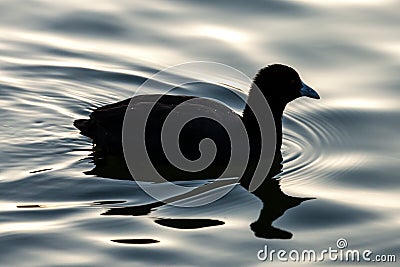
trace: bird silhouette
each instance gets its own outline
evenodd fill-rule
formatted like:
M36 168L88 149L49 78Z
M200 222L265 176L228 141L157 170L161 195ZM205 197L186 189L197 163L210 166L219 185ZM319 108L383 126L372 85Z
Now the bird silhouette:
M123 156L122 139L122 131L125 114L129 108L140 116L140 112L143 107L151 105L152 109L147 119L145 139L147 151L152 162L162 175L170 180L207 179L219 176L229 160L230 152L229 136L224 128L213 120L206 118L198 118L192 121L190 125L183 127L179 137L179 145L184 156L191 160L195 160L201 156L198 147L199 142L205 138L209 138L213 140L216 146L217 152L213 162L205 169L196 173L178 169L169 163L167 157L164 155L160 136L165 119L174 109L186 101L200 98L192 96L172 95L141 95L112 104L100 107L92 112L89 119L81 119L74 121L74 125L80 130L82 134L92 139L95 146L93 157L95 168L85 174L116 179L133 179L127 167ZM249 92L248 103L260 96L254 94L255 86L259 88L267 102L273 117L276 140L274 154L271 167L261 185L252 193L262 201L263 205L258 219L249 226L257 237L287 239L292 237L291 233L272 226L273 222L288 210L311 198L302 198L287 195L281 190L279 180L275 179L282 170L282 155L280 150L282 142L282 118L285 107L290 102L302 96L319 99L318 93L303 83L298 74L293 68L279 64L273 64L262 69L256 74ZM260 159L262 137L256 116L250 105L246 104L241 116L231 110L221 109L218 103L209 99L203 99L191 108L190 104L185 112L196 114L199 110L209 112L213 115L222 117L227 124L240 118L248 134L249 146L249 161L239 183L248 190L250 181ZM114 207L106 211L102 215L124 215L137 216L146 215L167 203L178 201L203 192L201 188L197 188L192 191L181 195L174 196L164 201L158 201L141 205ZM164 226L184 229L205 227L224 224L223 222L204 219L191 219L155 220L159 224ZM222 180L215 184L215 188L229 184L229 181Z

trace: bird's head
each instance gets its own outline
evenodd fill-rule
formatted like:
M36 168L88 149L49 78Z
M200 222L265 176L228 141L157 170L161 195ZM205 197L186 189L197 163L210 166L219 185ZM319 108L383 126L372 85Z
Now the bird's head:
M301 79L298 73L291 67L280 64L274 64L266 67L260 70L256 75L254 79L254 83L261 91L265 97L267 101L271 104L281 104L284 106L293 100L302 96L305 96L316 99L319 99L320 97L317 92L305 84Z

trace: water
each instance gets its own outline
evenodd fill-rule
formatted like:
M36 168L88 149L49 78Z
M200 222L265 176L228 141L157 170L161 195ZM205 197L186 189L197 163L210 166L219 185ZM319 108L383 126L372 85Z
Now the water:
M346 238L349 249L370 250L375 254L399 254L400 205L398 199L399 192L400 143L396 139L400 130L400 77L399 1L254 1L247 3L236 1L99 1L93 3L48 1L1 1L0 6L0 151L0 266L164 266L168 265L231 266L281 265L280 260L260 262L256 253L266 245L271 249L315 249L336 248L338 238ZM295 67L305 81L320 93L322 100L299 99L289 105L284 118L284 169L281 180L282 195L310 198L273 221L273 226L292 235L291 239L272 239L257 237L250 225L258 219L262 204L259 199L239 186L222 199L209 205L193 208L179 208L167 205L157 206L147 215L148 207L139 206L153 202L134 182L88 172L95 167L90 155L91 141L79 134L72 124L74 119L86 117L95 107L129 97L144 80L164 67L194 60L211 60L232 66L252 77L258 69L270 63L281 62ZM326 262L311 262L315 266L326 264L353 266L361 263ZM261 216L261 230L267 228L265 217ZM189 94L202 94L192 88L187 88ZM381 266L385 264L374 262L368 266ZM196 229L183 229L189 225ZM145 215L131 216L141 212Z

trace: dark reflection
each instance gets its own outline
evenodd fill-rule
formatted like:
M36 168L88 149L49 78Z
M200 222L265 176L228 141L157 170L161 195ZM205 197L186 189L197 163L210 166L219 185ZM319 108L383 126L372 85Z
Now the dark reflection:
M257 196L262 202L263 206L260 212L258 219L250 225L251 229L257 237L271 239L275 238L280 239L289 239L293 236L291 233L277 228L271 225L273 222L284 214L286 210L294 207L300 205L304 201L309 200L314 198L303 198L291 196L288 195L283 192L280 187L279 181L275 179L269 179L267 178L264 182L253 194Z
M31 171L30 172L31 174L36 173L47 171L52 170L52 168L46 168L44 169L37 170Z
M159 201L151 203L142 205L124 207L112 208L105 212L100 215L124 215L139 216L146 215L150 214L150 212L166 203Z
M94 204L92 205L100 205L115 204L121 204L127 201L96 201L92 203Z
M272 226L273 222L283 215L289 209L298 206L304 201L309 200L314 198L304 198L286 195L281 189L279 180L275 178L280 173L282 168L281 161L281 155L278 153L268 176L260 187L252 193L262 201L263 205L257 220L250 225L251 229L257 237L271 239L291 239L292 233ZM102 157L95 153L92 155L95 168L85 173L106 178L127 180L132 179L123 157L113 156ZM114 207L101 214L103 215L142 216L147 215L169 202L178 201L203 192L200 186L188 193L170 198L165 201L157 201L141 205L128 206L124 207ZM155 222L166 227L171 227L179 229L191 229L221 225L225 222L209 219L156 219ZM215 182L216 188L232 184L232 180L223 180ZM249 181L242 177L240 185L247 189ZM252 171L251 167L248 171Z
M156 223L163 226L179 229L196 229L208 227L221 225L225 224L223 221L210 219L179 219L159 218L161 219L156 219L155 222Z
M110 241L124 244L148 244L159 243L160 241L152 239L115 239Z
M31 204L33 205L17 205L17 208L41 208L44 206L36 204Z
M94 152L91 157L95 166L92 170L84 172L87 175L93 175L101 177L122 180L133 180L133 179L126 165L125 160L123 156L116 156L112 155L104 156L98 153Z

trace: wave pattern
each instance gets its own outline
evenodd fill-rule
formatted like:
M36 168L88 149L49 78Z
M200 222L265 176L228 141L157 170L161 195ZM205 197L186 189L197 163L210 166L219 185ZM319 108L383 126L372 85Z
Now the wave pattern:
M333 247L340 234L353 249L369 249L376 253L394 254L399 251L399 187L400 144L397 140L400 130L399 85L399 3L394 1L252 1L245 4L241 1L109 1L88 2L43 0L31 2L0 1L0 202L0 259L3 266L52 266L57 265L80 266L163 266L167 265L204 266L259 266L255 254L267 243L273 249L286 248L301 249ZM301 99L289 104L284 119L284 170L280 177L280 188L297 196L317 197L287 212L267 230L283 227L294 233L291 241L256 239L248 227L264 229L253 222L258 216L267 221L272 219L263 214L260 201L241 187L235 187L228 195L211 205L189 209L151 205L152 200L133 181L101 178L95 175L91 141L79 134L72 124L73 120L86 117L96 107L130 97L141 83L158 71L175 64L195 60L216 61L235 67L250 77L265 64L279 62L294 66L308 84L319 92L322 98L319 102ZM225 103L238 112L242 109L247 86L230 81L240 96L236 97L223 86L207 87L191 84L176 89L176 94L206 95ZM112 159L109 167L115 173L120 171L117 160ZM102 216L113 208L120 214L115 216ZM187 185L199 185L202 181L187 181ZM189 228L186 222L196 224L197 228ZM133 209L139 216L127 216ZM157 93L159 89L154 88L146 93Z

